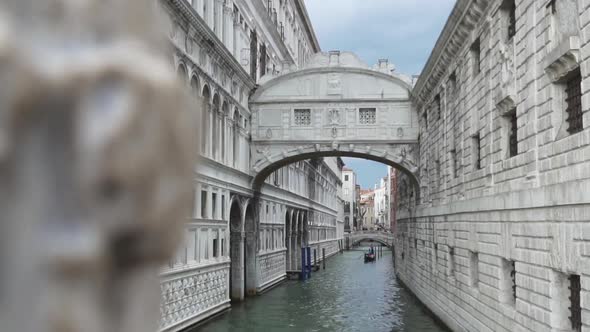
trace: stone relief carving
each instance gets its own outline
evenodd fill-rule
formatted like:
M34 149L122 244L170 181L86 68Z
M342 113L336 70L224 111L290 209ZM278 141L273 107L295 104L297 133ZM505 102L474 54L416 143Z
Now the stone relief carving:
M499 49L499 58L501 65L501 79L503 88L510 85L514 78L514 63L513 59L514 53L512 45L507 45L501 42Z
M339 125L341 120L340 115L340 110L333 108L328 111L328 117L330 126L331 125Z
M338 95L342 93L341 80L341 79L339 74L330 74L328 77L328 89L327 93L330 95Z
M160 288L162 301L160 308L161 315L160 324L161 329L193 317L198 314L221 304L225 301L226 286L228 278L228 270L224 269L205 272L198 274L166 282L162 284Z

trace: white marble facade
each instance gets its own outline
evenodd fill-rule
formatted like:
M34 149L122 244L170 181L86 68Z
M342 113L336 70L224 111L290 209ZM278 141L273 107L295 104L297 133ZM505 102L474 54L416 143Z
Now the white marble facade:
M285 279L287 268L296 269L298 262L296 250L305 244L329 247L332 255L342 246L338 233L340 202L337 195L341 186L340 174L341 166L335 157L313 162L303 161L281 168L269 175L259 189L260 194L255 200L252 184L249 138L251 134L249 94L263 76L297 68L320 49L301 0L284 1L204 0L162 0L157 3L164 19L170 20L169 35L173 51L171 57L180 79L186 82L187 90L194 99L195 122L200 130L200 144L194 148L203 156L195 173L193 215L187 220L184 241L175 257L162 271L161 331L178 331L229 307L230 298L243 299L246 294L263 290ZM254 284L243 284L246 279Z

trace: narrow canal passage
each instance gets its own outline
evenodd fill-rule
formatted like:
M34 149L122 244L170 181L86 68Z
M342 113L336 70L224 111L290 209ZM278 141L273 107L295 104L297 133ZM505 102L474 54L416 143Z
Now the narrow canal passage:
M313 273L311 280L305 282L289 281L257 298L249 298L246 302L233 305L230 312L202 326L195 328L191 332L203 331L208 332L233 331L261 331L265 332L284 331L356 331L387 332L394 331L423 332L446 331L424 312L422 307L395 279L391 251L384 251L383 257L375 263L363 263L363 251L348 251L328 259L326 270Z

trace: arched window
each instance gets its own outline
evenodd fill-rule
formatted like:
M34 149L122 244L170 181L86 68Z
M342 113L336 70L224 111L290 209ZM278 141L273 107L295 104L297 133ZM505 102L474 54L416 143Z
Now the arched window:
M220 150L219 147L220 143L219 132L219 122L220 115L219 117L220 109L220 98L218 94L215 94L213 98L212 109L211 113L212 117L211 134L211 144L212 148L210 157L213 159L219 159Z
M234 111L233 116L233 164L234 168L238 168L239 154L240 153L239 148L239 124L240 116L237 107Z
M207 155L207 151L209 142L210 132L209 128L210 118L211 114L209 100L210 102L210 94L209 87L205 85L203 89L202 98L202 113L201 132L201 136L202 140L201 145L201 152L205 155Z
M229 108L228 103L224 101L222 108L222 112L220 122L221 122L220 127L221 125L221 160L225 165L227 157L226 156L227 142L226 138L227 134L226 133L227 129L226 120L229 115Z

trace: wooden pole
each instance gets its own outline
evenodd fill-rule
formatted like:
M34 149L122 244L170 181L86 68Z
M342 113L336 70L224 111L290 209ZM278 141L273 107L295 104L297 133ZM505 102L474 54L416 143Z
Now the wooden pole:
M326 263L325 248L322 248L322 260L323 268L325 271L326 267Z

